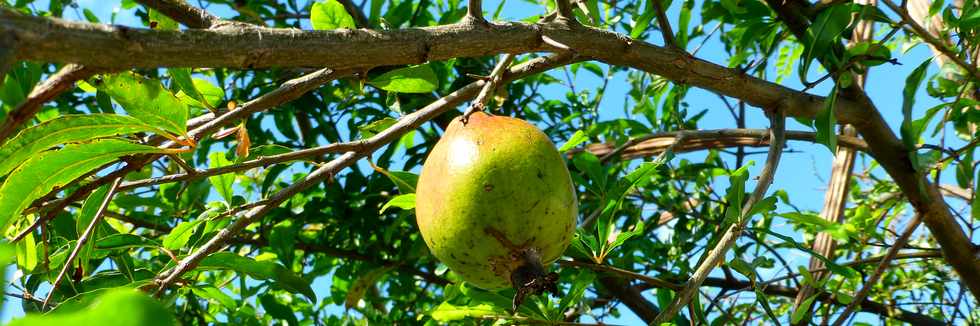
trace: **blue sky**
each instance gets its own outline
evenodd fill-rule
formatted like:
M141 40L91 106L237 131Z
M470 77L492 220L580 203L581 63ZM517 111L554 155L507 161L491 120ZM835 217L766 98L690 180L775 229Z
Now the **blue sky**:
M821 206L833 156L824 146L802 142L791 142L788 149L793 151L784 155L774 183L771 189L784 189L789 193L793 204L802 209L818 211ZM907 74L932 54L924 45L912 47L907 53L893 52L893 56L897 56L902 65L882 65L871 71L866 90L896 132L901 120L902 91ZM706 108L709 113L701 120L703 129L734 128L734 123L729 113L717 95L700 89L692 89L686 99L692 113ZM624 102L628 89L623 72L613 76L600 109L602 119L622 118L624 105L631 105ZM81 8L88 8L103 21L108 21L115 9L119 11L114 23L131 26L140 26L139 20L132 15L132 10L120 10L118 1L82 0L78 2ZM544 13L544 7L521 0L509 0L505 4L500 20L516 20ZM706 43L696 56L723 65L727 63L727 57L720 42L715 38ZM588 73L581 73L572 81L578 89L594 88L601 83L600 79ZM759 109L749 108L748 128L767 128L768 122ZM3 321L23 314L18 300L7 300L3 307ZM918 93L915 111L919 112L940 103L927 95L922 87ZM314 288L320 298L328 297L330 287L329 276L316 279ZM806 264L811 257L801 252L794 251L785 253L791 264ZM548 87L543 91L546 96L554 98L563 98L568 86L558 85ZM614 320L605 320L612 323L637 324L639 320L624 308L624 317ZM815 94L826 95L830 90L830 84L826 82L810 91ZM793 76L784 79L784 85L794 89L804 88ZM229 7L214 6L208 9L217 15L229 16ZM675 2L667 12L675 27L679 2ZM965 143L950 133L946 145L956 147ZM788 130L811 130L789 118ZM500 1L487 0L483 5L490 14ZM69 8L65 13L65 18L75 20L85 20ZM703 153L691 153L680 156L695 161L703 158ZM856 168L860 171L870 161L859 157ZM566 79L559 69L550 73L561 81ZM663 44L656 32L649 41L655 44ZM952 173L945 173L944 181L953 184ZM795 233L782 223L780 233ZM759 164L750 170L752 176L758 175ZM763 155L757 155L749 158L758 161L765 160ZM772 270L764 278L786 271ZM695 14L691 26L696 26L700 17ZM726 185L723 179L716 187L723 190ZM697 46L702 40L698 39L691 42L691 47ZM43 1L36 6L43 8L48 5ZM789 207L778 207L779 211L787 211ZM361 161L361 168L367 170L367 166ZM343 313L342 308L337 307L338 314ZM705 28L714 28L714 22ZM937 69L932 65L930 74ZM810 76L822 75L816 72Z

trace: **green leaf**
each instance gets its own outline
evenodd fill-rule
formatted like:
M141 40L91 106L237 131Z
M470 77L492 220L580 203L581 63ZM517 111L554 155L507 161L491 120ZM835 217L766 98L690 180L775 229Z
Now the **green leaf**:
M353 17L348 13L343 5L339 1L333 0L327 0L314 3L311 9L311 15L310 17L312 25L315 30L331 30L340 28L355 29L356 27Z
M133 73L120 73L111 75L103 75L101 82L93 83L99 90L107 93L126 110L128 114L150 125L181 135L186 134L186 125L188 114L188 108L176 96L162 86L158 80L148 79Z
M183 72L180 70L170 69L172 77L179 87L181 91L177 94L177 98L183 100L186 104L207 109L212 110L219 106L224 100L224 90L203 79L195 78L190 78L190 71Z
M414 209L416 202L416 196L413 192L408 194L403 194L396 196L387 202L381 209L379 213L384 213L387 209L391 207L395 207L400 208L404 210Z
M264 310L271 316L277 319L286 321L290 325L300 325L292 309L288 306L279 302L273 295L266 293L266 294L259 296L259 300ZM228 308L234 307L233 305Z
M290 219L285 219L274 225L269 236L269 245L273 250L282 263L286 266L292 266L293 260L295 255L296 239L297 231Z
M147 8L150 27L156 30L179 30L179 24L175 21L169 17L163 14L158 11L151 8Z
M900 129L903 143L908 151L914 151L922 132L925 129L923 125L917 127L912 116L912 111L915 101L915 95L919 87L932 60L931 58L924 61L909 74L906 79L903 91L903 103L902 107L903 119ZM910 158L913 162L913 166L917 167L915 155L910 155Z
M234 195L233 186L237 176L233 173L226 173L209 177L208 178L219 194L227 203L231 203ZM213 152L209 154L209 167L213 169L231 165L234 163L227 159L225 153L218 151L220 152Z
M833 61L832 50L835 44L839 43L838 38L848 25L851 19L851 14L849 5L844 4L842 5L834 5L820 12L814 21L807 30L804 39L805 48L803 54L802 66L800 73L804 81L807 72L813 60L821 56L826 56L831 61ZM827 67L829 71L835 67Z
M839 241L848 241L848 233L845 226L834 222L826 220L821 217L814 214L797 212L789 212L780 214L779 216L798 223L812 226L819 232L826 232Z
M398 120L388 117L370 123L362 126L358 126L358 130L362 133L362 139L370 138L385 130L395 124Z
M3 144L0 148L0 176L8 174L35 154L60 144L86 141L99 138L139 132L147 132L166 133L133 117L111 114L87 114L85 115L67 115L52 119L24 130L16 136Z
M407 93L428 93L434 91L438 88L438 78L433 69L427 64L421 64L398 69L387 72L369 81L369 84L390 92Z
M799 250L803 251L824 262L828 269L833 273L838 274L850 279L859 278L860 274L852 268L840 265L832 261L820 254L813 251L809 248L795 241L793 238L776 233L767 229L757 228L748 228L748 230L765 233L780 239L781 240Z
M571 287L566 295L562 296L559 303L559 311L567 311L574 304L579 302L587 289L591 286L596 277L595 273L586 269L582 269L578 273L573 282Z
M559 152L564 153L571 149L588 140L588 135L581 130L577 130L569 139L569 140L562 145L559 149Z
M161 153L169 151L154 147L117 140L103 140L91 143L75 144L68 145L59 150L49 151L35 155L17 169L12 172L0 188L0 224L4 230L13 217L17 216L35 200L48 193L53 189L64 185L90 172L123 156L144 153Z
M814 294L809 297L802 302L791 315L791 323L796 324L804 317L809 310L813 302L818 295Z
M123 288L108 290L89 305L83 309L61 313L57 311L43 315L31 314L23 318L14 320L8 326L50 326L83 325L143 326L166 326L179 325L169 309L161 303L137 290Z
M312 302L316 302L316 296L311 287L310 283L292 271L277 263L269 261L257 261L251 258L245 257L229 252L218 252L207 257L202 260L197 268L202 270L219 269L233 270L247 275L258 280L274 280L276 285L287 291L304 295Z
M37 267L38 259L37 244L33 232L29 233L22 239L16 243L16 257L17 265L21 267L25 272L30 273ZM32 223L35 218L32 214L27 220L28 223Z
M507 311L490 304L478 304L466 306L459 306L451 304L448 302L444 302L429 314L433 319L440 322L447 322L461 320L467 317L478 317L489 316L506 315Z
M83 203L78 215L75 226L77 235L81 238L98 212L98 210L108 194L110 185L106 184L92 192ZM93 241L98 234L98 223L90 236L90 241L87 241L79 253L76 261L78 265L83 268L83 274L88 275L90 271L84 270L90 257L96 241Z
M160 244L151 239L138 235L120 233L122 234L112 234L97 240L95 243L95 248L99 250L112 250L119 249L138 248L159 247Z
M835 113L838 92L836 86L827 97L824 108L815 118L815 125L816 133L815 138L817 142L826 146L831 152L831 153L836 155L837 141L836 125L837 123Z
M164 236L162 243L163 247L172 250L177 250L183 248L188 242L197 229L197 226L207 220L204 218L199 218L194 220L181 222L168 233Z
M401 194L410 194L415 192L419 177L418 175L410 172L400 171L390 171L372 164L372 167L378 172L386 176L390 181L396 185Z
M204 286L200 287L191 287L192 292L196 295L203 298L214 301L227 308L233 308L237 306L235 300L228 295L223 292L219 289L213 286Z

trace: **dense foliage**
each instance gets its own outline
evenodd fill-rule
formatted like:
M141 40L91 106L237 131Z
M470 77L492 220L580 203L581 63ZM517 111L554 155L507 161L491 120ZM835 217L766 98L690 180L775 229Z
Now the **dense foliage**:
M258 1L122 0L108 21L99 21L100 2L3 0L0 8L0 146L0 224L9 243L0 255L16 267L5 292L28 315L17 323L35 325L104 321L120 325L288 324L293 325L565 323L789 324L846 323L980 324L980 272L976 148L980 112L980 1L862 1L742 0L698 1L512 0L482 4L488 21L516 18L521 24L486 25L473 0ZM416 172L448 123L473 103L487 104L488 112L527 119L549 135L566 158L579 198L579 226L571 247L556 265L561 296L536 296L510 312L512 290L489 292L468 285L427 252L413 215ZM826 175L826 198L803 198L783 189L795 180L778 180L767 190L774 169ZM810 168L779 162L784 138L819 156ZM318 38L346 40L358 55L331 56L345 48L305 48ZM878 97L896 98L901 107L874 107ZM174 45L201 46L201 52L168 53ZM865 82L885 90L869 98ZM130 22L127 28L107 27L116 20Z

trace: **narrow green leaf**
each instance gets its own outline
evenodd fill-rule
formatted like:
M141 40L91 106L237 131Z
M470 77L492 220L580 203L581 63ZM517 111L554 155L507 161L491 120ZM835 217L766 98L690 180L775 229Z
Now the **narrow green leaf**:
M181 90L177 95L177 97L189 105L207 109L214 109L220 105L224 100L224 90L203 79L193 78L191 83L198 94L196 98L185 93L182 85Z
M818 295L814 294L804 300L800 305L796 307L796 310L792 313L791 318L791 323L796 324L804 317L809 310L814 300L815 300Z
M203 218L199 218L194 220L181 222L168 233L164 236L162 243L163 247L172 250L177 250L183 248L188 242L196 230L198 225L207 220Z
M823 110L816 115L815 120L815 125L816 133L815 138L817 142L824 145L830 150L832 154L836 154L837 142L836 124L837 124L835 113L838 92L836 86L828 96Z
M219 194L227 203L231 203L234 195L233 186L237 176L233 173L227 173L208 177L208 179ZM213 169L230 165L234 163L227 159L224 152L217 151L209 154L209 167Z
M0 188L0 226L6 227L13 217L17 216L35 200L48 193L53 189L64 185L99 167L109 163L123 156L144 153L160 153L169 151L154 147L117 140L110 139L90 143L74 144L68 145L59 150L45 152L35 155L17 169L12 172Z
M588 140L588 135L581 130L577 130L559 149L559 152L564 153L571 149Z
M311 9L311 24L315 30L331 30L340 28L355 29L356 27L353 17L348 13L343 5L339 1L333 0L327 0L314 3Z
M26 235L23 239L16 243L16 257L17 265L21 267L25 272L30 273L37 267L38 261L37 244L33 232ZM32 223L35 217L30 215L27 222Z
M451 304L447 302L443 302L434 310L430 314L433 319L439 322L447 322L461 320L467 317L477 317L501 315L506 315L507 311L489 304L479 304L467 306L459 306Z
M0 176L8 174L22 163L38 153L60 144L86 141L99 138L139 132L145 132L166 133L133 117L111 114L86 114L84 115L67 115L52 119L22 131L0 147Z
M148 79L133 73L121 73L110 75L103 75L101 82L93 83L98 89L107 93L126 110L128 114L146 123L180 135L186 134L186 125L188 114L187 107L172 93L163 87L158 80Z
M280 264L268 261L257 261L251 258L245 257L229 252L218 252L203 259L197 268L202 270L217 269L233 270L242 273L259 280L274 280L276 285L287 291L304 295L312 302L316 302L316 296L311 287L309 282Z
M400 208L404 210L414 209L416 201L416 196L413 192L408 194L403 194L396 196L387 202L381 209L379 213L384 213L387 209L391 207L395 207Z
M191 287L192 292L196 295L203 298L214 301L227 308L233 308L237 306L235 300L228 295L217 288L213 286L203 286L201 287Z
M395 124L398 120L388 117L370 123L362 126L358 126L358 130L361 132L363 139L369 138L381 132Z
M585 269L581 269L575 278L569 291L566 295L562 296L559 303L559 311L567 311L574 304L579 302L587 289L592 285L596 277L595 273Z
M268 293L259 296L259 301L266 312L274 318L288 322L288 325L300 325L292 309L288 306L279 302L272 294ZM235 306L231 306L227 308L232 308Z
M827 59L833 60L831 48L839 42L838 38L848 25L851 19L851 14L849 5L845 4L840 5L834 5L820 12L814 21L807 30L804 39L805 48L801 62L803 66L800 70L801 78L806 81L806 74L813 60L821 56L831 56ZM835 67L826 67L832 69Z
M148 238L139 235L129 234L124 234L112 234L97 240L95 243L95 248L99 250L110 250L134 248L160 247L160 244Z
M830 271L836 274L838 274L851 279L860 277L860 274L852 268L846 266L842 266L832 261L820 254L815 252L809 248L795 241L793 238L779 234L767 229L757 228L748 228L748 230L765 233L780 239L781 240L799 250L803 251L824 262Z
M932 60L931 58L924 61L909 74L906 79L903 91L903 103L902 107L903 119L900 130L902 136L902 140L907 150L914 151L918 141L924 128L915 128L912 111L915 101L915 95L919 87ZM914 156L911 158L913 161L913 166L917 166Z
M102 203L108 194L110 185L106 184L92 192L85 200L79 212L75 227L76 233L80 238L85 232L97 213ZM75 262L84 269L88 265L87 263L91 256L96 241L86 241ZM92 234L90 239L94 240L96 235L98 235L98 223ZM92 271L83 270L83 274L87 275Z
M427 64L421 64L398 69L387 72L369 81L369 84L390 92L407 93L426 93L434 91L438 88L438 78L433 69Z

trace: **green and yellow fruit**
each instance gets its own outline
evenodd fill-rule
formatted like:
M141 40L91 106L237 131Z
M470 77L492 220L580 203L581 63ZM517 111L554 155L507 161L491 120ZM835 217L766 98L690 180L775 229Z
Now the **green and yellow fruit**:
M539 287L546 281L543 267L559 258L571 241L576 224L577 202L570 176L562 157L544 133L524 120L476 112L464 124L459 117L454 120L426 159L417 186L416 209L417 220L421 233L431 252L464 280L483 289Z

